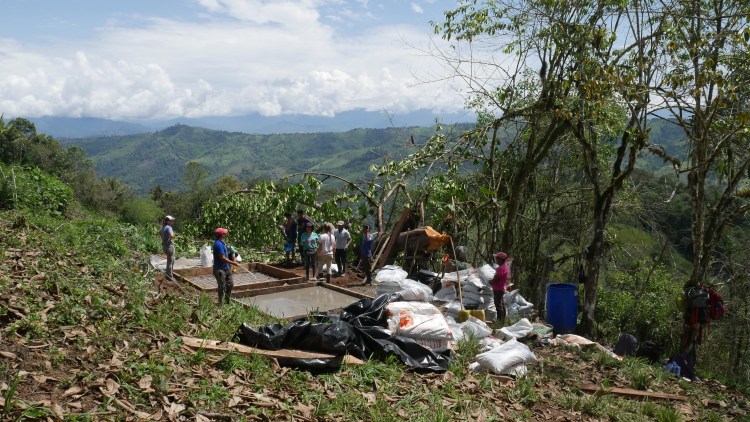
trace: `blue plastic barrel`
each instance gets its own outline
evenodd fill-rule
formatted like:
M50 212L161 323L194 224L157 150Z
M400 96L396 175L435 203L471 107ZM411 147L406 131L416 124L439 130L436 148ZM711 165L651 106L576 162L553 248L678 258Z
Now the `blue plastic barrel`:
M546 321L553 326L554 332L561 334L573 332L577 324L578 290L576 285L564 283L553 283L548 285L547 289L546 306Z

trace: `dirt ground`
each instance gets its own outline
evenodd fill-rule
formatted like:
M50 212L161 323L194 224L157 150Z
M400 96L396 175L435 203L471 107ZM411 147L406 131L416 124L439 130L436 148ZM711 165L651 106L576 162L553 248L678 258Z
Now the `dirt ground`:
M341 276L334 274L331 279L331 283L334 285L346 288L356 292L370 296L375 298L375 287L372 285L368 286L364 284L363 274L360 274L350 268L347 268L347 273ZM269 264L285 270L293 272L304 277L305 273L304 266L300 263L296 262L291 264L281 263L271 263Z

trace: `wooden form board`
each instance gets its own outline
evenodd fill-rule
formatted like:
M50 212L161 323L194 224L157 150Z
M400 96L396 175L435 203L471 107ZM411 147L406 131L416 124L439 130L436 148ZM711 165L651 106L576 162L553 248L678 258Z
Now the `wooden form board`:
M252 355L260 355L280 359L331 359L341 357L345 363L360 365L365 362L355 357L349 355L339 356L329 354L303 351L291 349L269 350L260 349L231 342L224 342L216 340L202 339L191 337L181 337L183 344L193 349L202 349L215 351L234 352L249 356Z
M583 391L593 393L613 394L642 400L647 399L652 399L674 401L688 401L687 397L674 394L655 392L651 392L639 390L614 387L607 387L591 384L582 384L578 387Z
M244 291L269 288L286 285L301 283L303 282L303 277L291 272L269 265L263 263L253 262L254 263L240 264L239 275L244 271L260 273L279 279L277 280L260 282L248 284L235 284L233 291L238 293ZM189 284L198 290L210 293L219 290L216 286L208 288L195 280L194 277L199 277L212 276L212 267L202 267L177 270L174 271L174 275L180 280Z

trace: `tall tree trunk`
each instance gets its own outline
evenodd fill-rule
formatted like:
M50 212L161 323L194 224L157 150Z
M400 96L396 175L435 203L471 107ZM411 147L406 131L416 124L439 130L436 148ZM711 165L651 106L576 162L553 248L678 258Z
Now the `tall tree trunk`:
M595 311L597 300L598 282L600 270L604 254L606 250L604 243L604 235L609 206L605 205L612 200L598 196L594 206L594 230L592 240L588 246L585 258L587 271L584 284L584 294L582 320L579 329L580 333L589 336L593 334L593 329L595 321Z

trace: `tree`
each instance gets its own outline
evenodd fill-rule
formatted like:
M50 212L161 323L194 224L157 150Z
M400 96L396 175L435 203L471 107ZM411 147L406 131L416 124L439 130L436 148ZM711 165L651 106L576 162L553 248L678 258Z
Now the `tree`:
M634 168L638 153L647 146L646 118L648 114L649 87L654 77L655 68L652 63L662 32L662 24L645 1L575 1L559 2L537 1L474 1L464 1L459 8L446 13L446 22L434 28L446 38L471 42L476 51L490 45L489 58L459 57L452 60L454 70L475 92L474 104L480 111L480 124L473 136L467 136L464 151L479 151L488 155L482 161L487 176L487 187L504 200L504 222L500 248L512 252L519 213L533 173L548 157L551 148L570 137L579 144L581 168L592 189L590 240L586 257L588 270L585 285L583 333L592 334L599 272L605 252L604 235L614 197ZM500 128L512 134L500 156L498 147ZM500 66L501 60L493 52L500 52L511 56L502 58L510 66ZM471 62L471 73L462 72L462 63Z
M686 286L696 286L704 283L710 268L716 246L731 223L750 210L750 190L747 185L750 165L750 131L747 126L750 119L750 52L748 48L750 29L747 25L750 12L750 3L746 1L722 0L680 0L672 2L667 15L670 20L669 38L664 51L672 64L665 75L663 87L657 89L665 108L684 131L690 145L688 160L682 171L687 174L688 188L692 211L693 269Z

